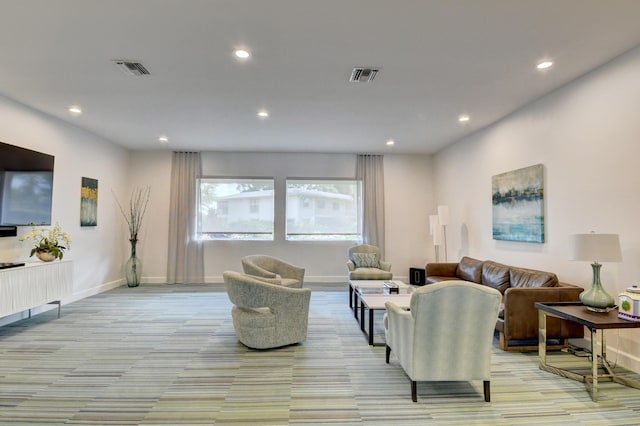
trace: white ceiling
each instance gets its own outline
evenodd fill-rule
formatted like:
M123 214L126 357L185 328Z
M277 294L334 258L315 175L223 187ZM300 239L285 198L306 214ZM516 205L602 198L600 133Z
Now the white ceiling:
M0 0L0 93L132 149L220 150L269 152L402 153L431 153L504 117L511 112L640 44L640 0L156 0ZM113 59L139 60L152 72L148 77L126 76L112 64ZM383 68L371 84L347 82L354 66L378 66ZM541 74L534 66L542 58L553 58L555 67ZM240 63L231 53L240 46L253 53L252 58ZM77 103L85 110L81 116L71 117L66 108ZM459 124L456 117L463 113L471 115L470 123ZM263 108L270 112L269 119L257 119L256 112ZM163 147L156 139L164 133L171 141ZM389 138L397 141L393 149L384 145Z

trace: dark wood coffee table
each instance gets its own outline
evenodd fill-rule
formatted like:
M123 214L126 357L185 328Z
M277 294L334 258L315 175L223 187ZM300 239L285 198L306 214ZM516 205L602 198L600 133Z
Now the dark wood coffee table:
M581 302L569 302L545 303L537 302L534 306L538 309L539 317L539 368L564 377L583 382L590 393L593 401L597 401L598 380L612 381L635 388L640 389L640 382L623 377L617 376L606 360L606 342L605 333L606 329L640 328L640 323L628 321L618 318L618 310L614 309L606 313L600 313L589 311ZM592 364L590 375L582 375L572 371L548 365L546 361L546 316L551 316L578 323L590 329L591 341ZM601 330L601 350L599 355L597 348L597 330ZM600 369L604 370L603 374L599 373Z

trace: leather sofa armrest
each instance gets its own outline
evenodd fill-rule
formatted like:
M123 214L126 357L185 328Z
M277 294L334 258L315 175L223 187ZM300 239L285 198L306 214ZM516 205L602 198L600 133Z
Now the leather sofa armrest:
M346 266L347 265L349 271L354 271L355 269L355 265L353 261L350 260L346 262Z
M582 291L585 289L583 288L573 284L563 282L559 282L558 286L556 287L564 287L568 288L579 289Z
M507 340L518 340L537 339L538 333L538 311L534 306L536 302L558 302L579 301L579 294L584 290L580 287L571 285L562 284L557 287L515 288L509 288L505 291L503 300L504 304L503 320L504 324L504 333ZM578 328L567 326L564 321L556 318L549 318L547 326L547 338L556 338L576 337L579 333Z
M458 263L427 263L425 268L427 277L431 276L450 277L456 277L456 272Z
M390 272L392 264L390 263L392 262L386 262L381 260L380 262L379 260L380 268L381 269L385 271Z

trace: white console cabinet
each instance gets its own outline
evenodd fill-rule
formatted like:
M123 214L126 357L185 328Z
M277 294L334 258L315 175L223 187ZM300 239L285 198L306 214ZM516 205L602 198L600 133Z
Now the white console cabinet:
M68 260L60 261L27 263L23 266L0 270L0 318L46 304L58 304L58 315L59 317L61 300L72 295L73 289L73 262Z

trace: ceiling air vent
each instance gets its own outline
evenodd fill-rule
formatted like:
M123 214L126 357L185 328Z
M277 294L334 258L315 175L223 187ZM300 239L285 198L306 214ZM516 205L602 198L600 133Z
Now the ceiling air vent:
M352 72L349 81L352 82L364 83L373 81L375 77L379 71L379 68L363 67L355 67Z
M122 60L114 60L114 62L119 69L126 74L135 76L150 75L149 71L139 62Z

